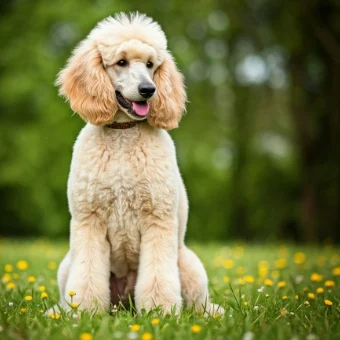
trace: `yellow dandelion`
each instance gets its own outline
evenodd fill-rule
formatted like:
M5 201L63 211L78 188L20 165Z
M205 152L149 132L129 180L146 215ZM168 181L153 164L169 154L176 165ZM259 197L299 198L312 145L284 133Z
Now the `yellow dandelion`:
M2 280L4 283L9 282L12 278L12 277L9 273L5 273L2 278Z
M245 284L245 282L243 278L238 278L237 281L238 284L243 285Z
M332 301L331 301L327 299L325 300L324 301L325 305L330 306L332 306L333 305Z
M138 332L140 330L141 326L137 324L134 324L130 326L130 330L133 332Z
M333 267L332 274L334 276L340 276L340 267L335 267L334 269Z
M20 277L18 273L13 273L12 276L13 274L13 279L17 279L16 280L20 278L18 277Z
M310 300L314 300L315 298L315 294L313 293L308 293L308 297Z
M271 274L272 278L276 279L279 278L280 274L280 271L276 270L272 271Z
M258 273L261 278L263 278L267 276L268 274L268 268L264 267L260 267L258 270Z
M74 290L70 290L68 293L69 296L72 297L76 295L76 292Z
M228 260L225 260L223 264L224 268L229 269L233 268L234 264L234 261L230 259L226 259Z
M79 304L77 303L71 303L70 306L73 310L74 309L78 308Z
M298 252L294 254L294 263L300 265L304 263L306 259L306 255L302 252Z
M316 290L317 295L318 294L320 294L324 293L324 289L322 287L318 287Z
M20 311L22 313L26 313L27 312L27 308L21 308Z
M30 283L34 283L36 280L34 276L29 276L28 279L29 284Z
M287 312L287 309L286 308L282 308L284 309L281 309L280 313L282 317L283 315L283 317L286 316Z
M153 335L149 332L146 332L142 334L141 339L142 340L151 340L153 339Z
M25 296L24 300L28 302L32 300L34 298L32 296L28 295L29 296Z
M244 277L244 281L247 283L253 283L255 280L253 276L247 275L245 276Z
M297 295L295 295L295 300L298 300L299 298L299 296Z
M151 324L154 325L158 325L160 322L161 321L157 318L155 318L151 320Z
M258 263L258 267L261 268L267 268L269 267L269 263L267 261L263 260L262 260Z
M80 340L92 340L93 338L93 337L90 333L86 332L82 333L81 332L79 339Z
M230 281L230 277L228 276L223 276L223 279L224 283L229 283Z
M243 304L244 306L248 306L248 302L244 301Z
M282 300L286 300L290 298L286 295L284 295L283 297L282 295Z
M265 287L266 286L270 287L273 286L274 282L270 279L268 278L264 280Z
M335 286L335 281L331 280L326 280L324 284L326 286L324 287L331 288Z
M304 301L304 305L309 306L310 305L309 301Z
M246 272L246 268L242 266L238 267L236 270L236 274L242 276L240 275L244 275Z
M48 268L52 270L55 270L57 267L57 263L54 261L50 261L48 264Z
M10 264L6 264L4 267L5 272L12 272L13 270L13 266Z
M42 286L39 286L38 290L39 288L39 291L43 292L47 289L46 288L44 285L40 285Z
M303 289L303 293L309 292L307 291L309 290L308 287L304 287Z
M48 294L46 292L42 292L41 295L41 299L44 299L48 298Z
M265 296L267 299L270 295L269 294L265 294Z
M22 260L18 261L16 265L19 270L26 270L28 267L28 262L25 260Z
M56 320L60 319L60 314L58 313L50 313L49 316L51 319L55 319Z
M276 259L275 264L276 268L281 269L285 268L287 265L287 260L285 258L281 258L277 260Z
M277 284L278 288L284 288L286 286L286 282L284 281L279 281Z
M191 331L194 333L198 333L201 332L201 328L202 329L200 325L195 324L191 327Z
M8 284L7 282L6 288L10 290L14 289L16 285L14 284L16 283L10 282Z
M312 273L310 277L310 280L313 282L318 282L322 281L323 277L323 276L317 273Z

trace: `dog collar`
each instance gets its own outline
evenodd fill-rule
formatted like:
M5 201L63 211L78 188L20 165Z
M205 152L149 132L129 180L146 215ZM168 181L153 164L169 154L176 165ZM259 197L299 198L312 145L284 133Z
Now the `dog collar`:
M144 120L140 120L142 121L137 121L119 122L114 122L110 124L106 125L106 127L113 129L128 129L133 127L139 124L144 122Z

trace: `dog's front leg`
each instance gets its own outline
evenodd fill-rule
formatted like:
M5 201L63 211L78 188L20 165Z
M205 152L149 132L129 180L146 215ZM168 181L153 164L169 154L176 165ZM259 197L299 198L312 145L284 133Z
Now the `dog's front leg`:
M178 264L178 228L177 221L173 220L163 221L157 217L142 229L139 270L138 268L138 274L135 292L135 299L137 310L140 312L143 308L148 311L157 306L161 306L166 313L170 313L173 310L178 313L182 303Z
M100 219L94 213L81 221L72 220L71 225L71 238L70 243L71 265L64 295L65 299L68 304L73 303L78 304L80 309L95 310L107 310L110 303L109 276L110 276L110 250L109 243L106 236L107 231L105 226ZM69 291L73 291L77 294L71 298Z

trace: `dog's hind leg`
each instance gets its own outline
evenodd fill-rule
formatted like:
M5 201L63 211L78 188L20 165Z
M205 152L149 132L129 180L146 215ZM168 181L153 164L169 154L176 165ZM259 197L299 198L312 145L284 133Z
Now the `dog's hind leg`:
M60 301L62 306L65 307L66 303L64 296L65 296L65 290L71 264L71 258L70 251L69 251L64 258L60 264L58 270L57 278L60 296Z

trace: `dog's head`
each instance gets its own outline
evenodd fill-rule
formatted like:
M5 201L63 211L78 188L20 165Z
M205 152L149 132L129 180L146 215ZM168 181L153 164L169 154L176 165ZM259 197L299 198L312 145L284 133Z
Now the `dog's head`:
M60 88L60 93L70 102L71 108L75 111L86 121L96 125L104 125L112 122L116 113L122 111L131 118L135 120L142 120L147 119L150 125L168 130L177 127L182 114L185 109L186 95L182 75L178 70L171 55L167 50L167 43L165 35L158 24L146 16L137 13L129 16L122 14L108 18L99 23L81 43L75 49L65 68L59 73L56 83Z

